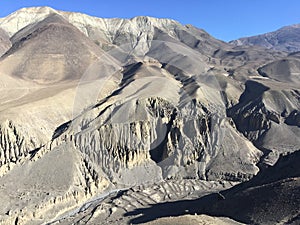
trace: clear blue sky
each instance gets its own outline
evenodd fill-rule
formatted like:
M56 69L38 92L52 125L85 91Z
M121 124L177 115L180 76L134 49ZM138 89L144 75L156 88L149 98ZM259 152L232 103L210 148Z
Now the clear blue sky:
M82 12L91 15L101 17L112 17L129 18L142 15L151 16L161 18L172 18L184 24L191 24L197 27L202 28L217 38L227 41L241 37L259 34L275 30L283 26L293 24L300 23L300 0L159 0L90 0L0 0L0 17L3 17L22 7L39 6L49 6L53 8L68 11Z

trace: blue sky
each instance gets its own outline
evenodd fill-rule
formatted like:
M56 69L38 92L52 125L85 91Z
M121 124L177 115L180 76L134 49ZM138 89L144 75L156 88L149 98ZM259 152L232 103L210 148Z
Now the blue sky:
M286 25L300 23L300 0L182 0L126 0L84 0L0 0L0 17L3 17L22 7L39 6L49 6L53 8L68 11L82 12L91 15L101 17L111 17L130 18L136 16L144 15L162 18L172 18L184 24L191 24L197 27L204 29L212 35L217 38L227 41L241 37L254 35L272 31Z

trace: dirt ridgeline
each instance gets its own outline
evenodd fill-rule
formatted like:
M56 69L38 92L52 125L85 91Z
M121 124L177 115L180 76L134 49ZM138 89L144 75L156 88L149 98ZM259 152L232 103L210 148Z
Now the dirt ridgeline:
M242 225L242 223L237 222L228 218L220 217L213 217L205 215L184 215L186 216L172 217L162 218L146 223L142 224L145 225L192 225Z

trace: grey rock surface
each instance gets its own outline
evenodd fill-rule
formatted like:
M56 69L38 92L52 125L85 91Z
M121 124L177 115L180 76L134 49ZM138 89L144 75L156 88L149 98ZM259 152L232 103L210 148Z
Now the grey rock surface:
M7 33L2 29L0 29L0 56L2 56L11 46L11 42Z

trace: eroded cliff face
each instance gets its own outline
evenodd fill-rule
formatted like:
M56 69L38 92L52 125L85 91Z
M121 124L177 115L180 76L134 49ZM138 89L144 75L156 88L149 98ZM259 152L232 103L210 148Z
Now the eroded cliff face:
M71 145L65 144L57 148L51 149L41 148L40 152L36 152L22 162L18 163L1 178L1 190L2 200L7 204L2 204L0 208L1 215L0 222L2 224L16 223L23 224L39 224L45 221L50 221L58 215L83 203L93 196L101 192L109 186L109 182L105 176L99 176L94 170L92 165L78 153L74 149ZM16 197L19 201L13 201Z
M233 118L238 130L244 134L249 140L253 142L255 146L262 150L265 154L263 162L272 165L276 162L280 154L284 154L298 150L300 142L298 137L299 133L297 119L299 104L299 93L293 86L279 87L278 84L273 85L266 81L264 82L247 82L245 91L241 97L239 103L228 110L228 115ZM275 139L274 136L275 133L279 135Z
M163 98L157 97L141 99L135 99L119 104L110 105L103 110L101 104L93 113L87 112L88 116L80 116L70 123L66 131L57 138L63 141L72 139L76 148L85 155L101 170L110 177L112 182L118 182L118 174L122 174L127 169L131 169L142 164L146 163L155 167L157 171L155 176L150 175L149 180L159 177L178 179L186 178L216 180L222 179L235 181L247 179L257 173L258 169L255 165L258 161L261 153L246 139L236 132L229 120L223 117L222 112L212 111L196 99L177 106ZM142 175L140 181L130 180L139 183L145 182L146 176ZM232 143L230 147L225 146L228 142ZM60 141L53 140L59 146ZM130 120L125 115L130 114ZM221 166L222 161L227 163ZM92 115L98 115L95 117L88 117Z
M24 141L24 133L17 128L13 123L12 121L7 121L2 124L2 125L0 129L1 145L1 157L0 155L1 160L0 165L1 163L1 167L12 162L16 163L23 155L27 155L30 150L32 149L36 149L37 147L35 142L34 144L34 140L28 143L29 142Z
M31 195L23 198L27 205L19 208L14 205L7 205L3 211L8 210L9 214L1 219L6 223L13 218L24 224L52 218L77 205L81 204L89 198L96 195L109 186L116 188L150 184L160 182L165 178L178 180L186 178L192 179L242 181L248 179L259 171L255 165L259 159L260 153L251 143L236 132L230 123L224 119L214 119L208 109L199 102L189 103L181 107L176 107L171 103L161 98L152 97L124 103L120 105L113 105L102 112L101 105L93 109L94 113L88 112L77 118L69 124L64 124L67 128L61 133L57 133L53 140L43 147L31 153L30 157L22 162L16 163L15 168L7 173L2 181L16 177L22 168L26 167L24 180L20 183L30 185L32 192L36 187L44 191L35 198ZM114 109L118 108L120 114L125 112L121 109L127 104L131 104L130 111L136 113L130 122L123 119ZM22 189L16 191L21 195L26 192L21 184ZM220 135L220 129L226 129L226 133ZM231 143L230 149L225 145L226 141ZM37 200L39 202L33 210ZM98 115L95 119L92 115ZM55 210L51 209L55 204ZM95 114L95 110L100 113Z
M8 35L3 29L0 29L0 56L2 56L11 46L12 45Z

